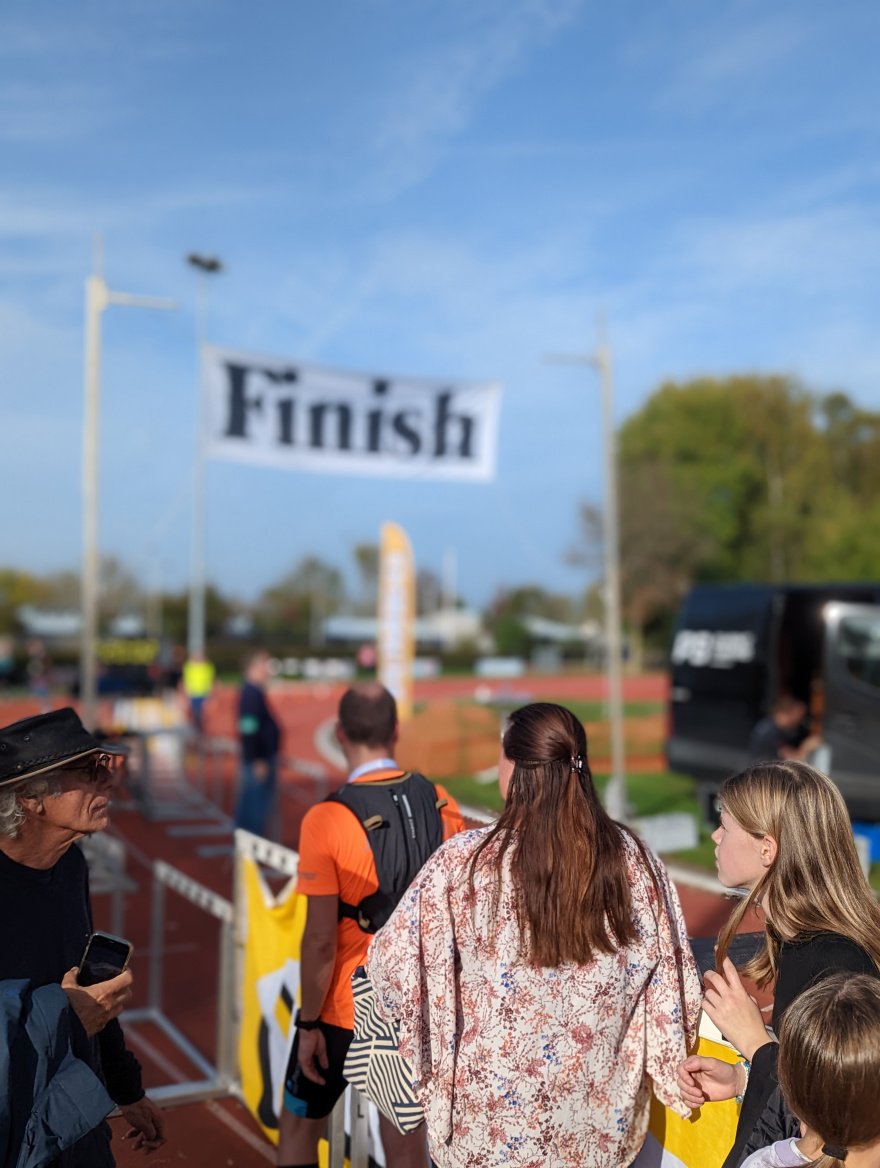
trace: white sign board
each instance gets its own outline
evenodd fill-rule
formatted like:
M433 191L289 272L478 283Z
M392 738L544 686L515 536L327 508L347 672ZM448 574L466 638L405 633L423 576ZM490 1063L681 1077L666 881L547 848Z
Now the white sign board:
M471 383L356 373L207 346L202 347L203 391L205 395L205 453L208 457L292 470L385 477L483 481L494 479L501 386L494 383Z

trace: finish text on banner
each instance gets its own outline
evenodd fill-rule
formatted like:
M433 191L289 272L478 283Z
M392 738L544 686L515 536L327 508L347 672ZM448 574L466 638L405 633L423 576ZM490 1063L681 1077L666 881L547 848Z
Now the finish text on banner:
M378 680L389 690L396 700L399 720L404 721L411 717L413 700L413 670L415 639L415 569L410 542L406 533L398 524L384 523L381 528L379 570L378 615Z
M494 478L501 389L498 384L420 379L344 371L204 345L202 351L205 416L204 452L208 457L302 471L387 477L485 481Z

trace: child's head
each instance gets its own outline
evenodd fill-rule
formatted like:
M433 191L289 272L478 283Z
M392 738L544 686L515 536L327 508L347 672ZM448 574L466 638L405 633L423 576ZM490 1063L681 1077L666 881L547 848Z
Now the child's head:
M744 971L761 985L769 984L775 973L780 937L829 932L842 933L863 947L880 966L880 917L872 894L860 866L846 805L837 787L827 777L799 760L757 764L725 781L718 794L724 817L757 841L772 841L776 853L718 938L717 965L720 970L731 939L748 908L760 904L769 919L767 947Z
M835 973L802 994L787 1008L780 1025L778 1067L779 1085L791 1111L823 1143L823 1155L815 1163L823 1168L847 1168L843 1162L847 1152L878 1144L878 1161L880 1165L880 979L871 976Z

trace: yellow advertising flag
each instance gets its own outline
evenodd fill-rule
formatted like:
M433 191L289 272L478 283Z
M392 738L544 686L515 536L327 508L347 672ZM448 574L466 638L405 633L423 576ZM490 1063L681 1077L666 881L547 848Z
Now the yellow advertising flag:
M632 1168L717 1168L723 1163L734 1142L740 1108L734 1099L705 1104L685 1120L663 1105L656 1097L652 1097L648 1132L645 1144L632 1164ZM740 1056L727 1044L713 1041L701 1035L692 1054L715 1058L728 1063L735 1063Z
M378 611L378 679L396 698L399 719L403 721L411 717L413 705L413 666L415 643L415 575L413 555L409 539L405 531L397 524L386 522L381 526L379 573Z
M239 1062L242 1091L247 1106L269 1139L276 1144L285 1070L293 1041L292 1019L299 999L301 941L306 918L307 898L296 894L293 879L276 900L266 885L254 860L246 855L237 859L247 922L242 985L242 1012L239 1042Z

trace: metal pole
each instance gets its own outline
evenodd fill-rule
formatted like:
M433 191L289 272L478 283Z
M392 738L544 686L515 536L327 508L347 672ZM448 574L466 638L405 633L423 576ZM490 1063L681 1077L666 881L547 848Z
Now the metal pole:
M345 1095L343 1094L338 1101L330 1115L328 1122L328 1156L329 1168L343 1168L345 1157L345 1138L344 1121Z
M98 545L98 527L100 375L101 316L108 303L107 288L101 274L101 245L99 236L95 242L95 272L86 280L85 377L82 490L83 494L83 535L81 581L82 624L80 654L80 692L83 722L87 729L94 730L97 720L97 681L95 647L97 637L99 570Z
M369 1126L368 1103L366 1099L357 1088L352 1085L351 1090L350 1117L350 1162L351 1168L368 1168L369 1152Z
M206 469L204 451L204 433L206 421L205 397L201 353L207 338L209 303L208 278L203 272L198 276L197 309L197 428L194 459L191 567L188 607L187 647L189 659L205 654L206 601Z
M219 965L219 979L217 1012L217 1030L215 1062L218 1077L224 1086L232 1082L234 1078L234 1058L232 1040L233 1029L232 1006L232 965L234 958L234 945L233 926L231 921L223 920L220 926L218 961Z
M600 377L602 402L604 493L604 530L603 549L604 555L607 677L611 752L611 774L605 793L606 810L614 820L623 820L626 815L626 783L622 675L621 599L616 444L613 411L612 357L605 335L604 324L600 321L599 343L595 359Z
M202 357L202 350L208 339L209 307L209 277L223 271L223 265L217 257L192 253L186 257L188 263L198 271L196 332L197 352L197 427L193 479L193 497L191 565L188 611L187 647L189 659L204 655L205 647L206 605L206 522L207 492L205 456L205 434L207 422L206 396Z
M179 306L173 301L109 291L102 274L102 237L95 235L94 272L86 281L83 459L83 535L81 579L82 626L80 652L80 690L83 724L91 731L97 723L97 676L95 649L98 631L99 567L98 532L101 318L104 311L110 304L157 309L174 310Z
M600 318L598 345L594 354L549 355L547 360L561 364L590 365L598 369L600 377L602 408L604 493L603 508L603 542L606 655L606 671L610 730L611 774L605 793L605 804L610 817L624 821L627 812L622 680L621 596L616 442L613 413L613 392L611 351L605 335L604 321Z
M152 907L149 984L149 1008L157 1013L161 1013L163 969L165 889L163 884L154 871L152 894Z

